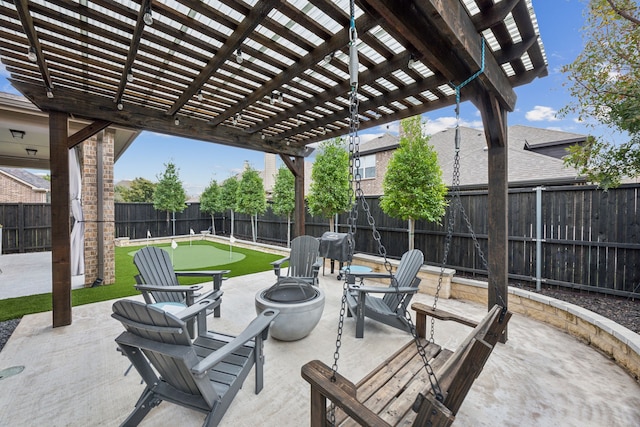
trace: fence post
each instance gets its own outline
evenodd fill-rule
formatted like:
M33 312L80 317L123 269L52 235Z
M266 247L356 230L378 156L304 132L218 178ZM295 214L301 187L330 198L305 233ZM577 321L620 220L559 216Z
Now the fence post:
M542 192L544 188L541 186L535 187L536 195L536 263L536 291L540 292L541 288L542 262L542 244L543 240L542 231Z

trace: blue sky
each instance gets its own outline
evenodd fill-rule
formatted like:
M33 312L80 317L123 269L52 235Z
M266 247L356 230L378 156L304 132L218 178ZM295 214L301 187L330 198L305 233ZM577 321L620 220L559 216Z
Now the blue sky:
M614 135L605 128L590 129L583 123L578 123L574 117L558 118L555 113L571 101L564 86L566 78L560 71L561 67L573 61L583 48L581 29L584 23L583 10L585 5L584 0L532 0L549 63L548 76L515 89L518 99L515 111L508 116L508 125L518 124L585 134ZM180 177L189 195L197 195L214 179L220 182L241 170L245 161L257 169L263 169L264 156L261 152L234 148L222 145L190 140L147 132L143 132L115 164L115 181L141 177L154 181L164 171L166 162L173 162L179 169ZM454 109L450 107L424 115L428 132L432 133L455 126ZM462 105L461 111L462 125L481 128L482 124L479 113L472 104L467 102ZM366 141L387 131L397 132L398 123L391 124L361 132L362 140ZM7 71L0 65L0 91L17 93L6 80Z

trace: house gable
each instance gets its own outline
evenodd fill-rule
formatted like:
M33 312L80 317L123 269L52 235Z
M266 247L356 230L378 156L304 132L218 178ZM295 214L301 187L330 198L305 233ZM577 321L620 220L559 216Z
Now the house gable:
M5 203L47 203L50 190L49 182L23 169L0 167L0 202Z

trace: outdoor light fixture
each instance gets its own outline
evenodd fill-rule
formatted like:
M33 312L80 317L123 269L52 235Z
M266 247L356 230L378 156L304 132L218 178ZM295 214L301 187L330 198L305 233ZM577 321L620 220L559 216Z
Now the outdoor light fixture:
M204 98L202 90L199 90L197 96L197 100L199 101L203 101Z
M24 139L25 133L27 132L20 130L10 129L10 132L13 138L20 139Z
M281 91L278 95L278 101L279 103L283 103L284 97L283 99L283 94Z
M416 62L413 56L412 54L408 62L408 68L413 70L416 64Z
M36 156L38 150L37 149L27 148L25 149L28 156Z
M335 54L333 51L332 53L328 54L324 57L324 61L325 65L328 65L331 61L333 58Z
M276 93L275 91L273 92L272 93L270 97L270 104L273 105L275 104L276 98Z
M243 55L240 47L236 51L236 61L239 65L240 64L243 62Z
M265 140L264 139L266 138L265 134L261 134L261 139Z
M133 82L134 78L133 71L130 69L127 74L126 78L129 83Z
M123 110L123 104L121 101L117 103L117 108L119 111Z
M143 20L146 25L151 26L153 23L153 19L151 7L152 6L148 5L144 15Z
M178 126L180 125L180 121L178 117L175 117L174 122L175 125Z
M232 121L234 126L236 126L240 120L241 118L241 113L239 112L233 117Z
M37 63L37 55L35 49L31 46L30 46L27 54L28 60L35 63L36 61Z
M52 89L48 87L46 90L46 91L47 98L51 98L50 99L54 97L54 95Z

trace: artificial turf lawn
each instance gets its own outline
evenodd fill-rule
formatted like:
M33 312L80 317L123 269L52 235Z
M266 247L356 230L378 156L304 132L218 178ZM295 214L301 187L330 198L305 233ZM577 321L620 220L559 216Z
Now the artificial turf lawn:
M207 265L211 269L216 268L221 265L225 265L238 262L246 258L246 255L232 249L228 249L224 250L210 245L195 244L187 242L182 242L174 249L167 247L162 248L168 252L175 270L189 270L201 268L203 265ZM136 247L136 249L129 251L128 253L132 258L141 247Z
M115 247L115 283L110 285L72 290L72 305L75 306L141 294L133 286L135 282L134 277L138 272L133 263L133 259L129 252L134 252L144 246L134 247ZM231 270L227 277L233 277L265 271L272 269L271 262L280 259L282 255L270 254L243 248L233 247L233 253L245 255L243 259L235 262L235 256L229 263L221 264L216 259L214 265L203 265L199 267L189 267L190 270ZM19 318L24 315L52 310L52 298L51 293L41 294L0 300L0 321ZM229 256L229 246L215 242L201 241L193 241L191 245L208 245L223 251ZM192 284L210 281L207 277L186 277L180 279L181 284ZM170 245L157 245L167 250L171 251ZM188 242L181 242L180 245L188 245Z

